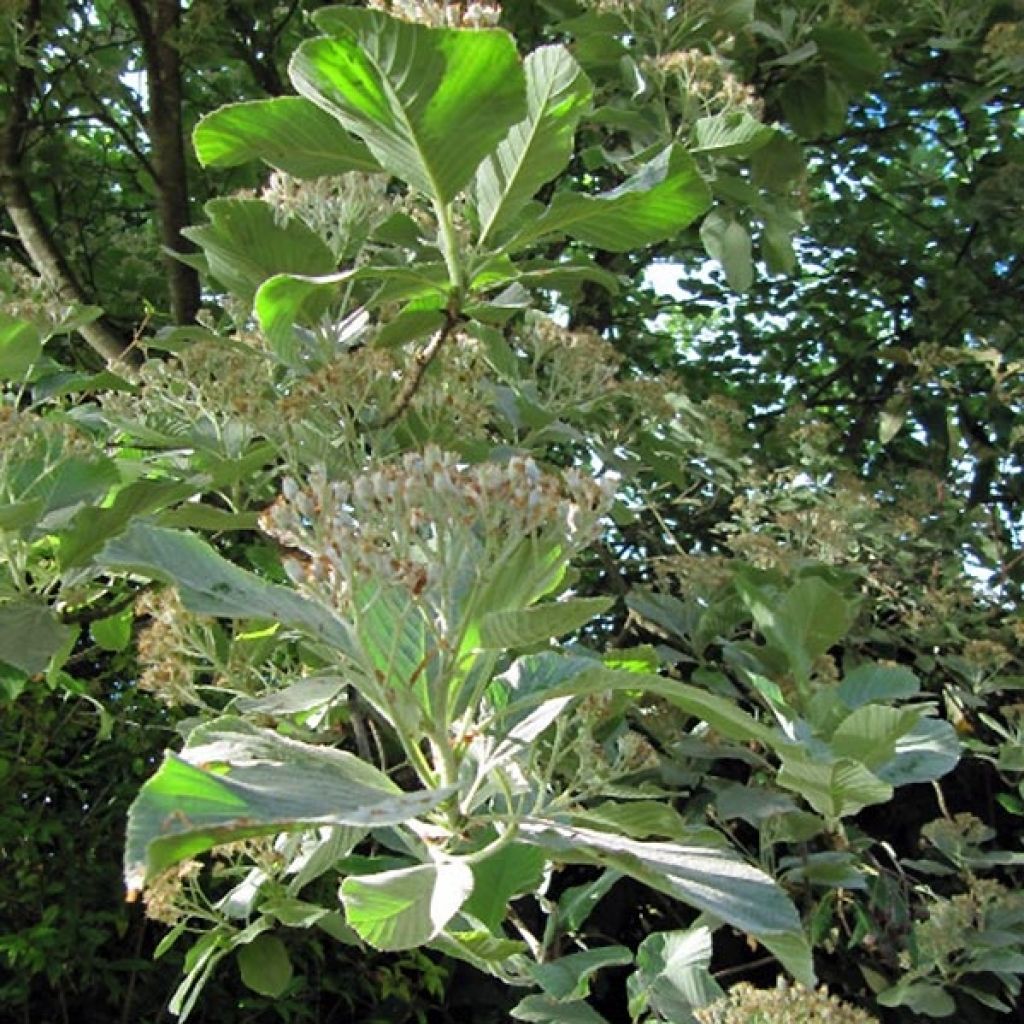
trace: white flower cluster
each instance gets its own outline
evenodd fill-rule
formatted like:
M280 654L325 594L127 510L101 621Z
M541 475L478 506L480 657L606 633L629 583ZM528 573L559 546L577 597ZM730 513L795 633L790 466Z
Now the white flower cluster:
M282 223L297 216L319 235L338 257L345 255L352 246L360 244L370 232L399 208L400 202L388 194L388 175L355 172L312 179L300 179L283 172L275 172L259 196L274 209L276 218Z
M285 566L297 583L328 591L334 604L346 604L366 581L391 581L417 595L432 591L473 559L477 568L495 564L530 536L554 532L566 557L592 540L611 499L610 483L596 481L573 469L559 475L543 472L533 459L515 456L503 464L464 465L456 455L430 446L424 453L411 453L349 481L328 482L322 472L314 472L306 488L286 479L281 498L261 516L261 528L291 551Z
M370 0L369 7L384 11L403 20L434 27L469 28L485 28L497 26L501 15L501 5L494 3L471 2L467 3L448 3L435 0Z

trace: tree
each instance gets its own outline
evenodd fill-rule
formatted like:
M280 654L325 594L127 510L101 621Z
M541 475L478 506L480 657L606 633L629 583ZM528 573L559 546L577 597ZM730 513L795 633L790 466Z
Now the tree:
M131 4L161 130L126 152L153 165L165 247L183 235L211 290L197 324L189 275L169 274L166 329L135 332L146 362L119 375L68 372L58 336L96 326L20 273L0 352L8 388L1 528L9 574L0 602L0 655L13 701L41 684L81 697L119 729L109 658L139 658L128 692L150 691L172 707L181 739L141 788L127 819L126 886L173 928L160 950L197 931L171 1010L200 1013L217 963L236 957L243 982L269 998L298 994L310 949L420 956L407 978L468 964L515 992L517 1020L687 1019L723 994L717 975L769 964L896 1018L994 1015L1018 997L1023 913L1014 892L1021 738L1012 694L1020 668L1017 466L1016 236L1001 217L1014 183L1021 22L997 4L969 20L952 5L843 7L562 0L508 11L521 51L488 5L376 4L321 8L287 66L293 96L252 45L273 49L292 17L231 4L211 30L273 96L232 102L201 117L192 136L199 162L249 185L254 160L275 169L262 190L208 200L203 223L186 226L180 127L189 121L186 32L171 46L152 26L181 14L174 4ZM33 67L24 61L9 86L6 182L26 183ZM30 3L13 43L37 62L51 59L59 23ZM33 250L14 202L7 210L27 255L66 301L72 272ZM654 260L678 267L682 300L658 298L644 282ZM82 21L116 37L120 9L86 8Z

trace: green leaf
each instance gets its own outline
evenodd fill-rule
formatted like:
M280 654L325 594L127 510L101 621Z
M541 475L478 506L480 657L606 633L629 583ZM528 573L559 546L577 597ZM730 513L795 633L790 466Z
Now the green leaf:
M630 1018L635 1021L648 1010L653 1010L664 1020L686 1020L691 1017L693 1008L706 1005L723 996L723 991L709 971L712 952L711 932L706 926L700 926L686 931L662 932L649 936L638 947L636 957L637 970L627 981Z
M299 343L294 328L296 323L315 323L339 294L339 286L353 277L351 270L337 273L315 276L288 274L276 274L261 283L254 295L254 310L273 353L285 366L298 367L303 365Z
M210 274L227 289L247 303L251 303L260 285L275 274L291 274L316 277L329 274L335 270L335 258L326 243L300 219L294 217L284 224L277 223L273 209L260 199L211 199L204 208L210 223L184 229L181 233L202 248L206 256Z
M346 652L353 652L347 627L321 606L285 587L269 583L227 561L196 535L134 522L124 533L107 544L96 560L103 566L141 574L175 584L186 607L198 614L235 618L268 619L303 630Z
M942 986L922 981L904 981L878 994L876 998L880 1005L888 1007L906 1006L914 1013L930 1017L941 1018L952 1016L956 1011L956 1002Z
M192 529L216 532L237 531L242 530L253 531L259 528L259 513L255 511L247 512L232 512L204 502L187 502L177 508L166 510L154 517L157 525L183 529Z
M346 687L345 680L332 675L317 675L302 678L279 690L273 691L257 698L237 697L234 704L241 713L274 716L289 716L323 708L335 701Z
M581 116L589 110L592 97L592 84L568 51L563 46L544 46L531 53L525 61L528 116L512 127L493 153L477 169L474 187L480 224L479 243L485 246L490 237L509 224L541 187L563 170L571 158L576 127Z
M892 797L892 786L880 779L860 763L848 758L842 758L827 764L811 762L795 751L783 756L781 769L776 776L776 783L801 795L819 813L832 820L855 814L866 806L888 802Z
M425 944L438 935L466 901L473 889L473 873L469 865L460 860L445 860L436 863L348 878L342 882L340 893L348 923L364 941L380 950L395 951L414 948Z
M817 45L818 53L830 72L838 77L855 92L863 92L875 85L884 70L885 62L881 54L875 49L867 35L858 29L838 23L828 23L817 26L810 35Z
M396 20L378 11L333 7L314 15L316 26L334 37L309 40L298 48L290 64L290 76L298 92L335 115L348 130L359 136L384 168L442 204L448 204L469 181L481 161L525 112L525 85L523 71L511 36L500 30L465 31L433 28Z
M691 715L704 721L723 736L741 742L757 741L768 746L774 746L780 738L774 730L762 724L741 709L732 701L684 683L654 675L613 670L601 667L586 670L569 680L543 691L543 697L578 696L621 690L649 693L663 699ZM513 710L538 699L535 694L512 705Z
M854 619L855 606L837 590L818 577L802 578L780 596L763 589L740 575L736 575L736 586L759 628L769 642L785 654L795 672L806 679L815 660L846 635Z
M229 104L203 117L194 128L193 143L198 159L205 166L235 166L259 159L278 169L300 178L312 178L341 174L352 171L374 172L381 168L363 143L347 132L336 119L305 98L296 96L280 97Z
M42 354L43 340L39 329L29 321L10 316L0 311L0 380L19 380L25 377L26 373Z
M410 341L433 334L443 327L447 321L447 314L440 309L406 308L393 317L379 329L374 339L374 346L389 348L403 345Z
M933 718L923 718L911 730L897 741L893 759L876 770L879 778L895 786L931 781L940 778L955 768L962 753L962 748L954 727L948 722Z
M926 710L921 706L899 709L876 704L869 704L855 710L838 725L829 742L832 749L838 756L852 758L873 770L892 759L899 739L911 732Z
M533 892L541 885L546 857L541 850L534 846L521 843L510 843L483 860L473 864L474 887L464 909L494 932L499 933L510 903L519 895Z
M594 597L546 603L528 608L494 611L484 615L480 623L479 645L486 649L508 649L528 646L576 631L596 616L606 611L614 602L614 598Z
M839 697L848 708L855 709L867 704L902 700L915 696L920 690L919 680L911 670L902 666L867 663L846 674L837 690Z
M608 1024L607 1020L583 1001L564 1003L547 995L528 995L516 1005L511 1012L512 1019L540 1024Z
M692 158L679 146L672 146L661 153L621 186L613 191L593 196L564 191L557 194L547 211L519 233L507 248L515 250L545 237L565 234L591 245L611 251L622 251L647 246L674 237L709 208L711 200L710 193Z
M776 191L782 191L806 172L806 162L803 147L793 139L776 132L766 145L755 153L751 160L752 181L757 186Z
M815 67L808 72L789 79L781 90L780 99L784 115L795 131L804 138L814 140L825 134L840 131L845 123L848 95L821 67Z
M714 153L719 156L749 156L770 142L777 130L757 120L745 111L733 111L728 113L700 118L695 122L693 132L694 151Z
M87 564L106 541L123 531L132 520L191 498L202 485L174 480L150 480L142 479L119 489L112 503L104 507L89 507L81 510L67 531L60 535L58 553L61 569L66 569Z
M62 623L47 605L26 600L0 605L0 661L31 675L42 672L46 669L52 657L69 642L74 632L72 627Z
M702 242L708 255L722 265L731 289L742 292L748 291L753 282L752 245L750 235L746 228L736 220L725 217L722 213L715 211L704 220L700 233Z
M534 979L547 995L561 1003L579 1001L589 994L591 977L605 967L622 966L632 964L634 955L624 946L612 945L600 947L566 955L542 964L530 964L528 969Z
M129 810L125 855L125 881L131 891L177 862L228 841L318 825L354 825L368 827L394 825L426 813L450 794L450 789L404 793L382 773L354 755L333 748L302 743L256 727L237 718L223 717L194 729L181 756L169 752L157 773L145 783Z
M802 937L799 914L785 892L764 872L746 863L727 850L675 843L645 842L534 817L520 824L523 839L541 846L568 863L589 863L616 869L657 890L664 892L760 939L792 936L800 941L799 951L787 959L786 966L804 983L814 983L809 951Z
M261 934L248 944L239 948L236 954L242 980L247 987L260 994L270 997L277 997L283 994L292 979L293 972L291 963L285 946L281 939L273 935Z
M124 651L130 645L134 615L132 608L128 607L116 614L93 622L90 627L90 633L93 639L101 649L112 652Z
M632 800L621 803L607 801L573 816L574 823L622 834L635 838L649 838L655 836L671 839L681 839L693 831L692 826L688 826L684 818L670 804L647 800Z
M41 498L36 498L31 500L14 502L0 506L0 530L21 530L27 527L35 525L43 513L44 504Z
M42 512L31 533L33 539L48 532L65 528L80 514L89 510L82 507L100 501L120 479L118 470L113 460L91 456L72 456L63 458L39 476L21 498L25 500L40 498L43 503Z

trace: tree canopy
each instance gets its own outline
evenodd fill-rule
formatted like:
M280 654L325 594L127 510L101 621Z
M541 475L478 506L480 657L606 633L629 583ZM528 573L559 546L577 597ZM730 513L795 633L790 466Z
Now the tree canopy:
M999 1020L1018 1007L1024 964L1024 751L1022 219L1024 192L1024 10L1018 0L528 0L505 4L386 0L330 5L300 0L6 0L0 25L0 697L8 724L0 748L4 792L0 1007L10 1019L457 1020L700 1022L809 1020L824 1007L853 1021Z

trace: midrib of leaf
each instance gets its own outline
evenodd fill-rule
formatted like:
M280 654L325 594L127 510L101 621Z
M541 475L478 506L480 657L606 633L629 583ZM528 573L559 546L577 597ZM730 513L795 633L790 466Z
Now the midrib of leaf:
M539 107L530 130L527 143L521 149L521 158L516 163L514 173L507 177L500 199L486 225L481 229L480 244L484 245L492 228L506 204L507 199L527 162L538 130L551 100L551 96L555 89L555 82L549 79L546 86L543 102ZM522 123L520 122L509 129L509 134L498 146L492 156L496 163L501 166L499 154L501 146Z
M426 150L409 117L405 106L401 101L388 75L388 71L376 55L371 53L364 48L364 52L379 75L393 112L397 113L399 121L412 141L433 193L430 197L438 208L439 217L441 208L447 208L441 198L441 190L433 168L426 158ZM415 65L417 39L413 38L409 58L406 63L406 70L403 80L408 77L410 71ZM446 74L448 69L446 60L445 64Z

